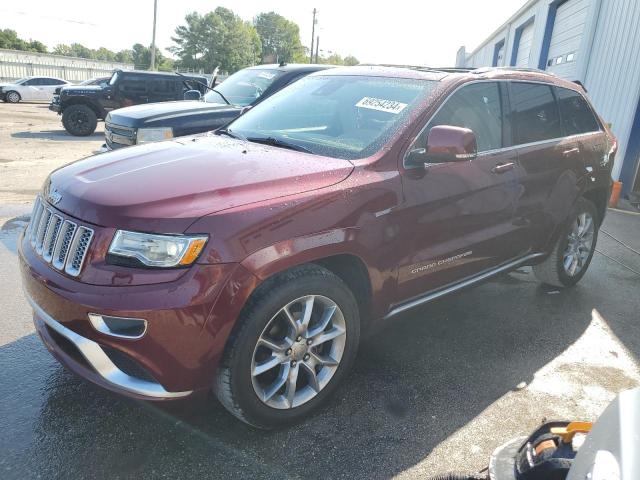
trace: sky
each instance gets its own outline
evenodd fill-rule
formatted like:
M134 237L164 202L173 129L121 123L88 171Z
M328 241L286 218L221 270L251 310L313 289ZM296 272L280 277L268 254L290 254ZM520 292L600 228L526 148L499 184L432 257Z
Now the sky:
M203 14L220 6L228 7L245 20L251 20L259 12L274 11L299 24L303 46L311 46L312 9L318 9L316 35L320 36L320 49L326 54L336 52L343 56L354 55L363 63L384 63L438 66L454 66L457 49L464 44L469 52L493 32L524 4L526 0L474 0L422 1L396 0L392 2L351 2L347 0L272 0L268 2L253 0L230 1L196 0L158 0L158 10L156 43L163 50L172 45L171 37L176 27L184 22L185 15L193 10ZM105 47L115 51L131 47L135 43L151 44L154 0L30 0L26 2L0 2L0 29L9 28L17 31L21 38L39 40L52 49L56 44L77 42L91 48Z

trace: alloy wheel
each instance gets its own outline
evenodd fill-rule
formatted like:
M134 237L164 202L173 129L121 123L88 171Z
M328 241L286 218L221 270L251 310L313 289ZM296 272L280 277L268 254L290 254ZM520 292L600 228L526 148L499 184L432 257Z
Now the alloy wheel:
M567 237L567 245L563 257L563 264L566 274L572 277L579 274L587 263L592 251L595 230L595 226L593 218L589 212L583 212L578 215Z
M88 116L85 112L81 111L72 111L69 120L74 129L79 133L85 133L90 127L90 120Z
M9 92L7 95L7 100L11 103L18 103L20 100L20 95L16 92Z
M300 406L315 397L330 381L337 370L344 353L347 332L344 316L338 305L331 299L318 295L309 295L297 299L282 307L270 320L260 335L253 353L251 368L251 373L253 388L259 399L268 406L278 409L290 409Z

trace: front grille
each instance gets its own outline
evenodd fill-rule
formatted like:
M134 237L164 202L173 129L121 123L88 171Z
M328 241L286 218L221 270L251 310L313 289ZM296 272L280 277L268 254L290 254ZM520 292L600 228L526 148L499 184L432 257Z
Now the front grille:
M110 122L105 122L105 139L110 146L116 146L134 145L136 142L136 129L117 125Z
M49 263L56 269L62 271L71 276L78 276L81 270L89 249L94 232L91 228L79 225L59 214L46 204L41 198L37 197L35 203L28 232L29 239L32 247L38 255L42 257L45 262Z

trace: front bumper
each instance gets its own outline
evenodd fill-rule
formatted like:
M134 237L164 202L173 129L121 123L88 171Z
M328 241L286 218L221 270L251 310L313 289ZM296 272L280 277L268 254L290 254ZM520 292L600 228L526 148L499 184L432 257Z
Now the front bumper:
M60 104L50 103L48 109L54 112L59 113L61 110Z
M74 332L57 321L42 309L31 297L27 298L34 311L34 322L37 331L48 350L65 366L76 373L108 389L118 392L123 392L144 399L173 399L189 396L193 391L170 392L164 389L159 383L152 380L137 377L122 370L113 362L111 358L99 344ZM83 358L79 358L69 351L69 345L76 349ZM55 334L67 340L68 344L65 349L64 343L55 338Z
M23 235L19 243L19 258L24 290L34 310L34 323L45 345L60 362L77 374L103 387L131 397L148 400L165 400L185 397L193 391L210 388L227 340L246 298L255 286L256 279L238 264L205 265L197 263L176 280L142 285L105 286L87 284L54 269L35 253ZM144 319L148 326L141 338L121 338L98 330L88 318L90 314ZM130 276L133 269L122 266L122 276Z

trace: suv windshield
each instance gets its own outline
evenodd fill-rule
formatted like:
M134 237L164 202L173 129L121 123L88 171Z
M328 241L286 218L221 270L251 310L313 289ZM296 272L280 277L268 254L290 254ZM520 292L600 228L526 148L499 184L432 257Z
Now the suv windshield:
M277 78L281 76L283 72L277 70L267 69L246 69L235 73L214 88L233 104L241 106L246 106L252 103L261 96L264 92L273 82ZM224 101L216 91L209 91L205 96L205 101L209 103L225 103Z
M229 130L252 141L275 144L290 144L315 154L347 159L363 158L377 152L397 130L411 111L435 86L438 82L428 80L344 75L346 76L312 76L304 78L261 103L231 124Z

